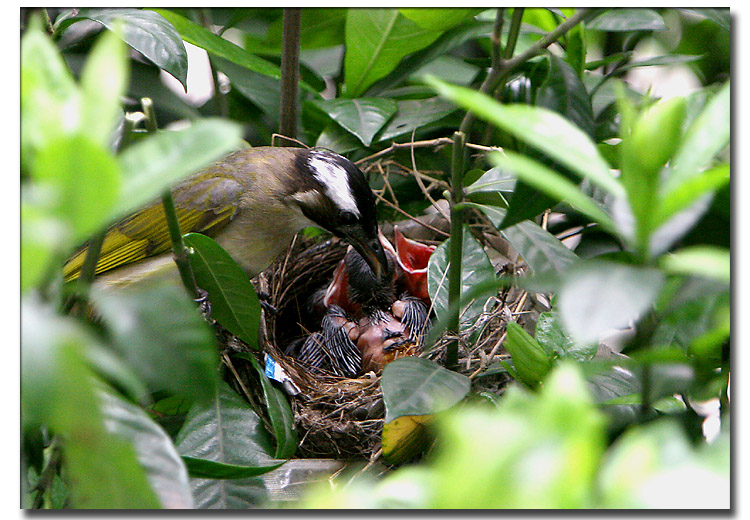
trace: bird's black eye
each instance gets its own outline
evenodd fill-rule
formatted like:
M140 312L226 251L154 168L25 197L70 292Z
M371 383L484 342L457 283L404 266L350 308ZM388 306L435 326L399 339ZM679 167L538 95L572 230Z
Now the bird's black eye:
M356 214L350 211L342 211L339 216L340 222L344 225L354 225L358 222L358 218Z

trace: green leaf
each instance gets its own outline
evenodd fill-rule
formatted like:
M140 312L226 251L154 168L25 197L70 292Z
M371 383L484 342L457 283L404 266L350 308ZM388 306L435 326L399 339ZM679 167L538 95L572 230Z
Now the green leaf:
M426 81L442 96L447 98L512 135L518 139L543 152L553 159L616 197L624 195L623 187L612 174L606 161L601 157L595 144L581 129L558 114L548 109L521 104L502 105L491 98L477 91L447 84L429 76Z
M55 257L55 252L65 250L70 234L68 229L59 219L49 216L48 212L36 204L29 203L26 199L21 201L21 240L20 253L21 265L20 274L22 294L41 283Z
M181 285L168 281L134 287L126 291L116 291L93 287L91 298L104 323L112 335L113 342L118 351L147 383L154 389L166 388L198 398L211 397L217 381L216 366L218 362L211 329L197 312L195 306Z
M495 279L495 271L481 244L477 241L466 226L464 231L463 244L462 285L462 294L483 281ZM449 266L449 256L450 238L439 246L430 257L428 265L428 289L435 313L439 318L448 311L448 282L447 273ZM460 320L462 329L472 325L475 318L482 313L486 298L477 298L464 303Z
M494 167L487 171L478 179L465 188L467 197L477 193L492 192L513 192L516 185L516 177L506 170L498 167Z
M249 99L274 120L278 120L280 111L280 80L250 70L220 57L215 57L212 61L218 70L225 74L230 81L233 88Z
M547 76L544 82L539 88L536 95L536 105L556 112L569 121L574 123L590 138L594 139L594 116L589 95L577 72L565 61L553 54L548 54L549 66Z
M263 427L261 420L248 404L226 384L221 382L211 402L194 404L176 440L178 452L184 457L206 460L215 463L210 465L215 470L220 468L222 472L236 469L224 465L250 468L269 467L279 463L271 457L273 448L271 439ZM262 481L258 478L231 480L205 479L191 479L191 485L197 509L211 508L230 509L256 507L266 498L267 493ZM191 466L197 462L190 461ZM207 469L208 465L200 467Z
M507 335L504 344L505 348L511 356L514 370L520 381L533 389L538 387L552 366L551 355L530 335L517 322L509 321L506 326Z
M226 59L236 64L258 73L279 80L281 76L280 68L271 62L250 53L226 39L213 33L188 19L176 13L162 9L153 9L168 20L177 30L185 41L202 48L210 54ZM316 91L305 82L300 80L300 86L312 92Z
M298 438L295 428L294 415L286 394L272 383L265 371L259 364L254 355L246 353L238 353L237 356L245 359L249 359L258 373L260 379L269 416L276 440L276 449L274 457L278 459L291 458L294 454L298 445Z
M101 391L99 395L101 400L106 429L111 433L129 442L135 449L139 463L144 467L148 480L159 498L164 509L189 509L193 507L193 500L188 480L187 470L172 441L163 429L157 424L140 408L122 399L110 391Z
M576 343L568 336L564 330L558 313L554 311L541 312L537 321L534 338L548 352L554 352L560 359L569 359L577 361L589 361L593 358L597 351L597 345L584 345Z
M563 244L553 235L534 222L528 220L500 230L501 233L532 269L535 273L540 274L550 272L563 273L578 260L577 255ZM467 203L467 204L480 210L489 218L493 225L499 229L506 214L505 210L485 205Z
M397 103L391 99L383 98L359 98L357 99L342 99L320 100L313 101L313 104L344 128L354 135L366 146L370 146L374 137L394 114L397 109Z
M131 47L173 76L187 89L187 54L181 38L173 26L159 14L151 10L129 9L82 9L73 17L68 17L56 21L55 30L57 34L72 23L79 20L87 19L98 23L110 30L114 30L118 21L122 22L122 38Z
M558 295L558 301L560 316L567 332L578 343L587 344L598 341L608 331L627 327L649 309L656 299L664 282L664 274L655 268L633 266L607 261L583 261L567 272Z
M729 8L701 8L699 9L687 9L687 11L695 12L707 18L715 23L727 32L730 32L731 26L730 12Z
M687 180L709 167L715 156L729 144L731 130L730 125L730 84L728 80L718 93L713 96L704 109L691 124L684 135L683 139L671 162L666 178L662 186L663 193L669 193Z
M302 9L300 27L300 43L301 49L314 49L325 48L343 44L344 40L345 24L347 9L339 8L316 8L312 9ZM266 33L265 42L275 46L280 50L282 41L283 25L283 16L270 25Z
M468 393L471 387L471 382L468 377L446 369L430 360L411 356L397 359L385 366L380 384L386 409L385 423L389 423L398 417L407 416L435 414L451 407L463 399Z
M438 97L431 97L433 98L414 100L403 100L397 102L397 111L393 117L388 121L380 134L375 138L377 142L387 141L399 136L406 134L411 134L412 131L435 122L456 111L456 109L454 105Z
M565 202L573 208L597 222L608 231L617 233L617 227L612 219L593 199L582 192L579 187L566 178L538 162L517 154L506 151L504 154L494 153L489 156L491 162L496 166L508 169L514 172L520 179L556 200Z
M674 508L707 509L729 509L731 496L729 443L716 442L712 445L702 442L693 447L685 433L685 428L678 421L662 419L630 429L617 439L608 452L600 470L598 487L604 507L624 509L669 509ZM712 464L708 455L713 455L721 460L720 464Z
M113 156L100 144L83 135L62 135L39 150L32 173L40 186L49 186L51 199L48 209L58 218L69 226L72 233L71 240L79 241L108 223L111 212L121 193L121 183L118 165Z
M633 31L655 31L666 30L667 26L661 16L654 10L640 8L636 9L616 8L608 10L587 23L587 29L594 30L614 32Z
M357 98L372 84L394 70L402 58L429 45L439 37L442 32L424 29L398 13L397 9L348 9L345 32L346 49L344 75L346 97Z
M74 131L78 126L75 120L71 121L71 114L78 113L81 101L79 91L67 66L54 44L42 30L39 18L33 16L21 42L21 126L21 160L23 171L32 167L36 151L45 146L47 142L60 137L64 133Z
M105 146L109 145L113 132L122 113L121 105L121 99L125 94L128 83L128 65L126 48L118 34L108 31L100 37L88 57L84 68L81 74L81 86L83 95L81 129L94 140Z
M711 246L697 245L696 246L686 247L661 257L660 265L667 273L700 276L711 278L724 283L730 283L731 261L729 251L724 249Z
M338 124L332 122L325 127L316 140L315 146L329 149L340 154L344 154L351 151L361 149L361 143L354 135L344 129Z
M266 466L244 466L233 464L228 464L187 456L182 458L192 478L215 479L244 479L261 475L269 472L281 466L283 462Z
M676 214L692 205L696 201L710 192L716 192L730 182L730 166L727 162L714 168L699 173L685 180L670 191L662 195L661 202L657 208L654 217L654 228L666 222Z
M207 292L211 307L212 317L231 333L238 337L254 349L258 350L258 334L260 318L260 303L254 288L247 274L242 270L225 250L209 237L196 233L190 233L184 236L185 245L190 249L189 258L198 286Z
M398 10L402 15L414 22L421 27L425 29L437 31L444 31L458 25L463 23L466 19L480 12L483 9L467 8L403 8Z
M238 147L240 143L241 131L239 125L222 120L209 118L197 121L189 128L184 130L160 132L128 147L119 157L124 184L118 204L114 207L111 215L112 219L126 215L159 197L167 188L188 175L207 166Z
M25 424L44 424L65 439L66 474L70 485L70 505L75 508L114 509L132 508L143 509L160 507L159 501L153 492L130 444L106 432L95 388L96 380L85 358L86 346L95 340L75 321L59 315L53 308L28 297L22 304L21 343L21 413Z

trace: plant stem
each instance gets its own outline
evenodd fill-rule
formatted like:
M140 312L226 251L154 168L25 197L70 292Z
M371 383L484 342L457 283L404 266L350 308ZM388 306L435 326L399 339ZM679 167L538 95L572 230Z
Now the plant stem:
M463 242L463 209L461 205L464 195L464 188L463 184L464 170L465 134L457 130L453 136L452 161L451 196L451 209L450 213L451 227L450 248L449 252L450 260L448 278L448 295L449 307L453 304L460 301L462 294L462 264ZM446 355L446 367L452 369L456 368L458 364L458 336L460 329L460 312L450 319L449 329L456 335L456 339L448 345Z
M173 257L178 269L183 284L194 299L198 299L200 295L195 277L189 262L188 251L185 245L180 227L179 220L174 203L171 189L167 189L161 196L162 205L165 213L165 217L172 244ZM141 102L144 113L146 117L146 127L150 134L157 131L158 126L153 108L153 101L149 98L142 98Z
M44 503L44 496L47 489L51 486L60 463L62 459L62 454L59 439L56 435L51 441L49 458L40 475L35 486L36 494L32 505L32 509L39 509L43 507Z
M479 90L486 94L493 91L498 85L513 69L537 55L561 37L578 24L599 13L600 9L581 9L528 48L527 50L516 56L510 57L514 49L510 49L511 37L509 33L509 40L504 53L508 58L502 60L497 68L493 66ZM476 118L472 112L467 112L459 128L465 135L469 135ZM514 12L514 21L516 18L516 11L521 10L517 8ZM511 26L510 31L515 30Z
M514 8L506 46L502 57L504 61L512 58L520 33L520 29L523 16L524 8Z
M279 134L296 139L297 133L297 116L299 69L301 8L284 8L283 15L283 26L281 66L281 89ZM286 146L293 145L288 140Z

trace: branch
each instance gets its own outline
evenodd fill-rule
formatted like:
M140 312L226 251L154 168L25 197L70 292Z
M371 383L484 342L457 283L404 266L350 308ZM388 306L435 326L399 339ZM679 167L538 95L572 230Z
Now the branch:
M600 10L587 8L580 10L523 52L509 59L502 59L497 69L493 66L479 90L486 94L494 90L501 80L517 67L542 52L577 25L587 19L597 14ZM471 112L467 112L458 130L468 135L476 119L475 115ZM509 44L506 48L506 55L508 52Z

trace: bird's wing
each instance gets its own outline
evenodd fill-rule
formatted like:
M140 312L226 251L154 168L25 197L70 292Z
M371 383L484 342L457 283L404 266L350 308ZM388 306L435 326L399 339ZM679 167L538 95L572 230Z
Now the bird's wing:
M199 232L212 236L230 222L239 209L243 186L234 176L210 170L188 179L173 189L173 197L181 233ZM105 235L96 270L97 274L149 257L165 253L171 249L171 241L161 200L153 202L142 209L109 227ZM78 278L88 250L88 244L84 244L66 263L63 270L65 281L70 281Z

